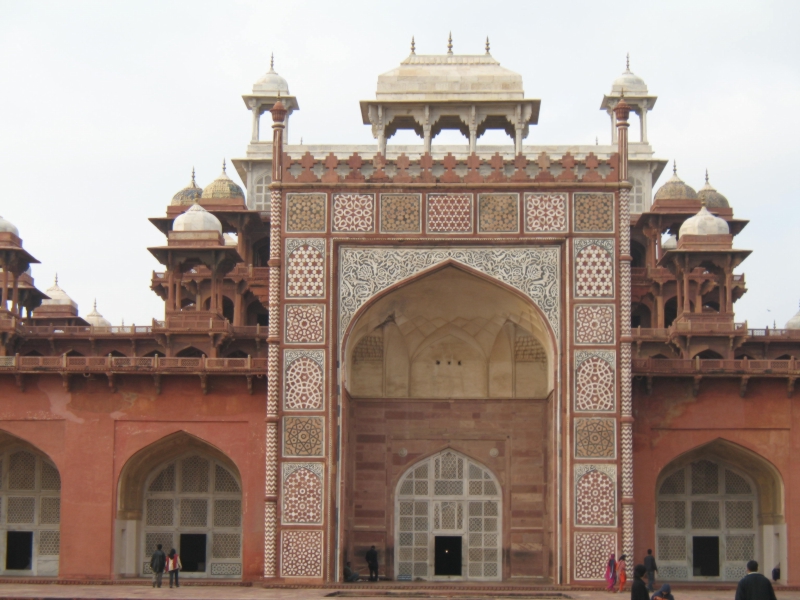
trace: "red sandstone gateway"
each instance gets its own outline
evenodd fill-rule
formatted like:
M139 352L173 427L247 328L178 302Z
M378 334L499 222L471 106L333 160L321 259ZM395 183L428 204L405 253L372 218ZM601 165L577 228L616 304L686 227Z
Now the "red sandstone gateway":
M796 447L791 399L800 369L800 313L782 330L754 330L734 321L733 305L746 291L744 277L733 272L750 252L734 248L734 238L748 222L735 219L727 199L707 184L698 192L674 175L652 196L666 161L654 158L645 122L657 99L628 67L601 102L613 125L609 145L524 146L529 127L538 121L540 101L524 97L521 78L491 57L487 41L486 55L409 55L397 68L379 77L376 98L360 103L364 123L371 126L378 146L301 146L284 143L286 129L298 102L273 67L243 98L254 119L246 157L233 162L248 194L224 172L202 190L194 180L174 196L164 217L150 219L167 236L165 245L149 249L165 270L152 274L151 289L165 300L165 317L150 324L114 327L95 309L84 317L58 282L42 294L27 270L33 262L12 223L0 219L0 262L3 269L0 374L0 569L3 575L105 579L149 576L149 558L157 544L179 551L183 577L313 583L341 581L345 563L365 573L364 553L376 546L381 577L400 581L601 582L609 554L638 557L653 547L661 580L676 581L736 581L750 558L780 569L790 584L800 542L787 540L787 525L800 518L784 505L793 487L789 459ZM463 132L465 146L436 147L432 140L445 128ZM393 146L389 139L401 128L419 133L422 146ZM509 146L481 146L479 137L492 128L508 132ZM272 115L273 140L261 141L261 115ZM629 113L639 115L639 134L628 142ZM109 560L90 560L80 547Z

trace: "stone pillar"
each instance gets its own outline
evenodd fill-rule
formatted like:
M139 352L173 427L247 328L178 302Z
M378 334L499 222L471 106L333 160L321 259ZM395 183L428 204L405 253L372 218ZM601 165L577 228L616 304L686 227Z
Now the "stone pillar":
M640 121L641 119L641 133L640 138L643 143L648 143L647 132L647 124L648 102L647 100L643 100L641 106Z
M430 116L430 108L427 104L424 108L422 127L423 125L423 136L424 154L431 154L432 139L431 135L432 133L431 129Z
M252 116L252 123L251 142L258 142L260 138L260 106L256 105L251 108Z

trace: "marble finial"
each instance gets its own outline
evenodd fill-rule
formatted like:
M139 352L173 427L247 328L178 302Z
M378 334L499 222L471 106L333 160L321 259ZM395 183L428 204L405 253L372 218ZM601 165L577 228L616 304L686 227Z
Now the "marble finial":
M196 187L195 170L194 166L192 169L192 185Z
M96 311L97 309L97 302L95 297L93 304L93 310Z
M490 45L489 38L488 36L486 37L485 50L486 54L489 55L490 53Z
M673 163L673 174L676 175L677 175L677 172L676 161L674 158Z
M414 36L412 36L411 45L411 54L414 55L415 53L415 40Z
M596 135L596 145L599 145L599 139Z
M708 186L709 183L709 180L708 169L706 169L705 172L705 182Z
M54 283L57 287L58 283L58 277L57 272L55 274Z
M270 69L271 71L274 70L274 53L271 53L270 65Z
M223 172L226 172L226 160L224 157L223 162Z
M626 71L630 72L630 59L629 61L630 56L629 53L626 53Z
M447 47L448 49L448 54L451 55L453 54L452 47L453 49L452 38L452 34L453 33L449 32L448 43Z

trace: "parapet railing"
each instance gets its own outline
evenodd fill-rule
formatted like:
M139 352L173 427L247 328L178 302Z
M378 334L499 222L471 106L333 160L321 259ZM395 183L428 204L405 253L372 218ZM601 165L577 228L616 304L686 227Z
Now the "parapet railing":
M787 360L715 359L658 359L648 358L646 359L633 359L633 373L638 374L690 375L764 375L787 376L800 376L800 360L794 359Z
M0 371L39 372L73 372L86 373L125 372L174 373L187 372L192 373L203 372L266 373L268 358L218 358L196 357L119 357L109 356L77 357L64 355L58 356L14 356L0 357Z
M31 325L20 323L19 320L3 319L0 323L0 329L12 329L22 336L31 337L89 337L118 336L129 337L133 336L150 337L158 334L169 333L205 332L218 333L231 333L243 337L266 337L268 333L268 327L259 325L251 326L233 326L229 322L216 319L199 319L195 321L168 324L163 321L154 321L153 325L89 326Z

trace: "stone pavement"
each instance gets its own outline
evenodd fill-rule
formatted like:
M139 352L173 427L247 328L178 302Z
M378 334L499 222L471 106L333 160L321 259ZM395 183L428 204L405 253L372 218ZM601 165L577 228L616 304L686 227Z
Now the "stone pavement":
M431 599L486 600L498 598L512 598L517 600L554 598L582 600L629 598L629 591L619 595L597 590L564 590L552 591L545 588L512 588L502 591L493 586L482 589L477 586L461 589L452 585L443 587L403 585L393 586L382 584L377 586L366 583L355 584L346 588L304 588L282 587L264 588L257 584L251 587L239 586L185 585L178 589L170 589L167 585L157 590L143 583L115 585L32 584L22 583L0 583L0 600L19 599L46 599L50 600L89 599L93 600L152 599L173 598L183 600L274 600L304 600L322 598L357 598L362 600L413 599ZM733 600L735 590L693 590L675 590L676 600ZM800 600L800 590L784 591L777 589L777 597L781 600Z

